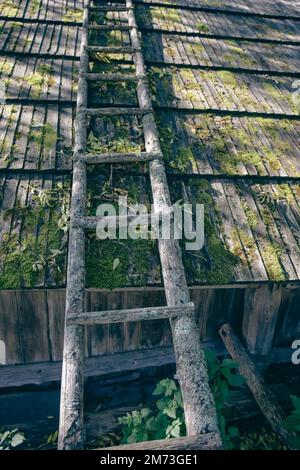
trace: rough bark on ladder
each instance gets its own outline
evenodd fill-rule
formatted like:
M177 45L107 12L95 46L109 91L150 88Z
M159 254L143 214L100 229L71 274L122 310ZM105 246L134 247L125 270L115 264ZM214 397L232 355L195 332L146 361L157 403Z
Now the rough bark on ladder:
M204 354L200 346L200 342L194 314L182 317L171 321L177 369L177 374L180 384L183 397L186 425L188 434L190 436L212 432L218 432L217 417L213 398L209 386L207 369ZM167 302L169 306L177 306L190 302L190 298L178 241L170 238L170 240L159 240L159 250ZM171 202L164 164L162 159L154 159L149 165L149 169L155 212L165 212L171 207ZM144 115L142 121L145 140L146 152L161 152L158 133L153 113ZM152 104L146 81L140 81L137 86L139 104L142 109L151 108ZM128 22L131 27L130 37L133 48L140 49L140 42L134 12L130 9L128 13ZM145 75L145 66L142 52L136 52L133 57L137 75ZM126 0L127 7L133 8L132 0Z

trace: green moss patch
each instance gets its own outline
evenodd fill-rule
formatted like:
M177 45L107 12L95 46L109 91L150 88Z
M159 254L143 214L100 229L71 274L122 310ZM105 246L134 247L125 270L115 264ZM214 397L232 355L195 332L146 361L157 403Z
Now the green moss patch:
M69 191L62 183L58 183L54 190L41 190L34 187L30 188L32 195L32 203L24 207L17 204L14 209L5 213L3 217L13 217L21 220L20 233L4 233L0 246L0 289L34 288L38 283L47 284L47 277L51 276L51 282L60 285L64 282L66 255L66 239L65 235L68 229ZM59 210L53 208L59 206Z

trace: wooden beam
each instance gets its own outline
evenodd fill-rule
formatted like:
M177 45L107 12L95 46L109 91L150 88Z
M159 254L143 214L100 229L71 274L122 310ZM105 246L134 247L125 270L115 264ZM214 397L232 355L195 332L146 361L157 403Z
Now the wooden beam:
M183 315L190 315L194 313L195 309L194 303L190 302L190 303L176 307L170 307L166 306L158 307L152 307L131 309L115 310L96 312L85 312L78 315L69 315L67 320L69 324L90 325L95 325L117 323L159 320L163 319L176 318Z
M273 284L275 285L266 285L253 289L249 288L245 290L243 319L242 326L242 334L247 351L252 354L264 355L268 355L272 348L275 329L282 298L282 286Z
M130 27L128 25L120 24L104 24L100 25L94 24L89 24L88 27L89 30L111 31L119 30L120 31L126 31L130 30Z
M275 396L267 386L264 380L253 361L252 361L241 343L235 334L230 324L225 324L220 328L219 333L229 353L233 360L238 362L239 366L238 368L239 372L246 380L248 386L252 393L254 398L263 414L270 424L275 433L278 434L285 444L290 447L289 439L290 435L288 431L283 426L283 422L285 418L285 414L278 403Z
M86 49L89 52L94 52L105 53L112 54L110 53L125 54L133 54L141 49L134 48L129 46L127 47L118 46L114 47L110 46L87 46Z
M118 164L127 163L141 163L149 161L156 157L156 155L145 152L141 152L140 154L134 153L118 153L96 154L86 154L80 158L84 163L89 164L105 164L120 163Z
M133 371L150 367L157 367L175 363L174 352L173 347L163 347L161 348L147 349L106 355L97 357L86 358L85 363L85 378L92 377L102 376L114 373ZM0 367L0 389L3 389L28 385L40 385L52 382L57 382L61 380L62 362L49 362L3 366Z
M112 11L127 11L128 9L128 7L124 5L124 6L119 5L115 6L116 5L112 5L108 6L90 6L90 10L93 11L103 12Z
M151 441L137 443L128 445L124 445L102 449L97 450L105 450L109 451L113 450L118 451L145 450L156 450L160 451L179 450L222 450L222 444L218 433L209 433L200 435L175 439L170 439Z
M93 216L77 217L73 219L72 223L74 227L80 227L87 230L97 229L98 224L103 221L104 221L109 225L118 227L125 224L125 225L136 220L139 226L147 226L151 224L159 224L163 216L169 216L172 222L173 218L173 214L171 206L165 213L161 213L155 212L151 214L130 215L130 214L119 216Z
M148 113L153 113L153 109L150 107L146 109L134 108L111 107L107 107L105 108L90 108L86 109L86 111L87 115L92 116L100 116L104 115L107 116L128 115L134 115L138 116L140 115L144 115Z
M85 74L85 76L86 80L90 81L107 82L135 82L138 80L135 74L124 74L102 73L92 73L90 72Z
M175 359L173 347L162 347L160 348L146 349L87 358L85 361L85 378L101 376L122 372L128 372L146 368L175 364ZM59 382L61 378L62 363L59 361L54 362L48 362L0 366L0 389L4 389L29 385L41 385L53 382ZM290 348L273 349L268 359L272 363L280 364L290 362L291 356L294 351ZM227 355L226 349L221 341L208 341L201 344L203 348L211 350L217 355ZM255 361L261 361L261 357L254 357Z

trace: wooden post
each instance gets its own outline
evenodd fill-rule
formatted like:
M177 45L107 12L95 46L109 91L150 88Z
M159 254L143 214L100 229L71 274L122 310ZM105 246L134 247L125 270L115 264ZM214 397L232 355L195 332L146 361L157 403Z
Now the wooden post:
M255 288L247 288L245 292L244 303L244 310L242 326L242 333L245 345L249 353L259 355L267 355L271 352L277 319L282 297L282 287L277 285L265 285Z
M283 423L285 416L283 411L277 401L274 395L267 386L263 378L257 369L254 363L250 358L239 340L235 334L230 324L226 323L220 328L219 333L225 345L227 350L234 361L237 361L239 365L238 369L240 374L246 379L247 384L253 395L261 411L268 421L275 433L279 435L285 444L290 447L289 439L290 435L288 431L283 427Z
M186 424L188 435L193 436L209 432L218 432L217 417L213 398L209 386L207 368L204 354L200 346L200 340L196 324L195 314L178 318L171 321L177 368L177 373L183 397ZM159 250L167 302L169 306L177 306L191 302L187 285L185 273L178 241L170 238L170 240L159 240ZM171 207L171 202L164 164L162 159L157 158L149 163L149 171L153 196L154 212L165 212ZM161 153L158 133L153 113L148 113L142 119L145 140L146 152ZM139 80L137 90L139 104L142 109L153 108L146 80ZM131 43L136 50L140 49L140 42L134 13L131 8L128 13ZM142 52L137 52L133 55L137 76L145 76L145 66ZM132 0L126 0L126 7L133 8Z
M66 319L71 312L79 314L84 311L85 275L85 237L83 228L72 227L72 220L84 215L86 204L86 187L87 181L85 164L76 157L86 151L87 128L86 124L87 84L84 75L88 70L88 56L86 52L87 38L88 12L89 0L85 0L81 49L80 72L75 127L75 138L73 176L70 221L70 231L68 253L67 292L66 293ZM83 405L84 379L84 327L80 325L65 325L65 333L61 393L60 418L58 448L66 450L83 448L84 440Z

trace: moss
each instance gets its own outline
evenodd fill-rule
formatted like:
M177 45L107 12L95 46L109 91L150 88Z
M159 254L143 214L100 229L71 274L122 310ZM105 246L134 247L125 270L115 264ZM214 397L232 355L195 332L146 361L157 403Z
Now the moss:
M264 429L260 429L259 432L248 432L242 435L239 440L237 448L240 450L286 450L286 447L275 433L270 433Z
M249 226L251 229L255 229L257 226L259 222L258 216L257 213L252 210L248 205L246 201L242 200L241 199L242 205L242 207L246 216L247 222Z
M2 74L9 75L12 73L15 64L7 58L5 59L0 61L0 72L2 76Z
M57 140L57 133L53 126L50 123L46 122L45 124L41 125L40 129L36 130L31 130L29 134L29 141L32 141L36 143L38 147L42 147L45 152L49 153L52 149Z
M69 188L58 182L53 190L42 190L34 188L30 188L35 205L21 206L16 204L14 209L4 214L4 217L12 214L22 221L20 236L16 234L4 234L0 244L0 289L34 288L41 277L48 276L51 272L51 277L58 286L63 283L66 254L66 248L63 233L66 233L66 216L69 204ZM51 199L44 200L39 196L46 191L50 191ZM61 222L64 216L64 224Z
M4 0L2 3L2 15L5 16L16 16L18 12L19 6L16 6L14 0Z
M16 143L12 144L6 140L6 136L4 139L0 140L0 155L3 160L8 164L15 160L15 155L18 151L18 147ZM5 105L4 108L5 109L8 116L7 121L7 130L9 130L13 125L16 121L16 115L17 111L15 105Z
M174 95L172 85L172 81L174 76L168 70L162 69L158 67L151 67L148 71L148 82L152 100L154 102L158 101L159 96L159 92L161 91L163 100L168 101L168 100L173 101Z
M263 245L263 249L261 249L261 255L263 259L264 264L270 280L277 281L285 281L285 275L282 267L280 261L280 257L282 253L281 248L273 243L264 240Z
M205 231L205 248L203 254L205 260L205 251L207 251L208 259L201 263L201 270L198 274L198 280L204 282L221 285L230 283L234 278L235 267L238 261L237 256L231 252L225 244L221 237L223 231L222 224L217 213L214 209L214 205L212 197L210 193L210 186L208 180L203 180L196 183L197 197L197 203L204 204L205 214L205 219L204 223Z
M38 65L36 72L29 76L24 78L24 79L31 87L30 93L32 97L38 99L42 95L43 90L47 89L53 85L55 81L52 75L53 72L52 67L46 64Z
M244 265L248 261L250 265L253 260L256 247L255 241L244 229L240 228L239 229L235 229L231 232L229 237L233 243L232 250L233 254L239 258Z
M228 47L230 51L224 55L224 60L228 62L229 62L230 65L235 65L235 67L238 61L241 67L249 68L257 65L257 62L251 57L247 54L244 48L240 47L236 41L226 40L225 39L225 43Z
M142 286L147 284L148 274L151 269L151 258L153 258L153 242L146 240L125 240L121 242L117 240L110 240L98 241L93 238L88 238L87 243L86 261L87 263L87 272L86 283L87 287L114 289L129 285Z
M172 22L176 22L181 23L181 18L178 12L178 10L174 9L169 9L169 7L166 11L166 15L165 15L168 20Z
M173 162L173 144L176 143L177 139L174 131L172 125L170 125L163 120L160 115L156 114L155 117L159 135L160 143L165 162L169 165L172 160Z
M279 171L282 165L280 160L281 154L280 152L276 151L272 151L272 150L265 147L263 149L264 153L264 157L266 161L274 171Z
M63 266L65 261L65 256L61 250L61 239L57 224L59 216L54 213L46 224L46 210L41 208L29 210L27 209L28 212L25 221L25 225L33 228L20 242L15 234L14 236L4 235L0 249L0 262L2 266L0 277L0 289L7 289L31 288L35 287L40 275L40 272L50 268L50 263L57 284L61 283ZM38 239L33 233L36 229L38 226ZM51 250L57 250L57 255L53 257Z
M63 15L62 20L66 22L77 22L81 23L83 20L83 9L79 8L67 8L66 13Z
M229 86L233 88L236 88L238 85L235 75L231 72L227 71L219 71L217 74L226 86Z
M238 164L242 163L246 166L253 165L256 169L259 175L267 175L266 165L275 171L279 171L282 166L282 162L287 160L288 154L292 149L289 143L283 140L278 128L275 126L274 121L268 123L263 122L262 130L272 138L272 149L268 146L262 144L259 148L259 153L253 146L251 135L257 133L257 125L250 120L246 121L246 128L238 127L234 126L231 118L225 117L219 118L217 117L207 116L205 123L192 126L190 129L196 136L200 138L203 144L203 148L209 145L213 158L219 163L221 173L232 175L239 172ZM237 149L244 149L235 151L230 150L233 143ZM258 124L261 125L261 120L257 120ZM209 128L213 129L210 132Z
M210 225L205 222L207 228L208 238L207 240L208 244L208 250L212 263L212 268L209 272L207 278L208 283L221 285L226 284L232 281L234 277L234 269L237 263L237 257L231 253L219 237L215 232L215 228Z
M199 32L204 33L208 33L210 32L210 28L205 24L202 22L197 22L196 27L197 28Z
M275 186L275 190L277 201L282 200L280 201L284 201L290 205L292 205L296 203L293 192L290 186L286 183L282 183Z
M29 14L32 15L33 15L38 12L40 5L40 0L31 0L29 6Z
M121 137L115 138L110 142L106 142L99 138L99 139L94 136L93 132L90 132L88 139L88 148L87 146L88 153L94 154L98 153L117 152L124 153L131 152L139 154L141 151L141 145L129 140L128 138Z
M267 81L263 81L262 86L264 90L267 93L276 100L280 102L286 101L290 108L292 112L299 114L299 111L297 106L298 105L293 102L293 97L292 93L288 90L282 90L279 88L283 85L285 87L286 87L286 83L281 81L280 79L276 79L271 80Z
M191 148L181 147L179 147L177 153L174 160L170 161L170 166L175 169L178 170L183 173L187 171L191 165L194 171L197 171L197 166L196 161Z

